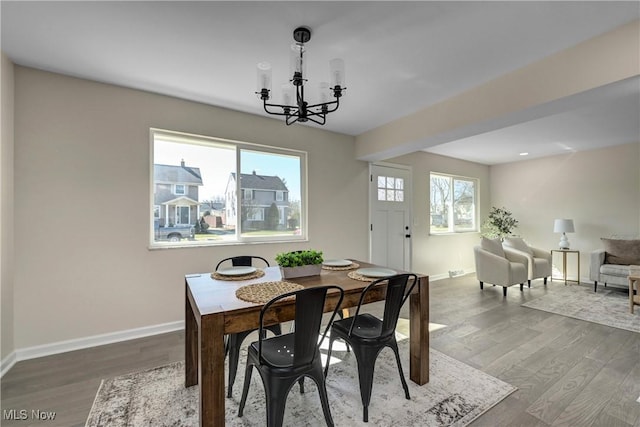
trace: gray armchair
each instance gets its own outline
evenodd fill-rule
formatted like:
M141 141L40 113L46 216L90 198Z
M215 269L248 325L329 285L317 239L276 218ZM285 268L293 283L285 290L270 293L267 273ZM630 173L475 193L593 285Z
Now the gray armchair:
M474 247L474 253L476 269L476 276L480 283L480 289L483 289L484 282L503 287L503 296L507 296L507 288L516 284L520 284L520 290L523 290L524 282L527 281L528 263L527 257L514 251L505 251L498 240L487 239L483 237L480 245Z
M505 252L516 253L527 258L528 263L527 276L528 286L531 287L531 280L542 278L544 279L544 285L547 285L547 278L551 276L552 270L552 260L550 251L548 251L530 246L521 238L517 237L506 237L502 243L503 248Z

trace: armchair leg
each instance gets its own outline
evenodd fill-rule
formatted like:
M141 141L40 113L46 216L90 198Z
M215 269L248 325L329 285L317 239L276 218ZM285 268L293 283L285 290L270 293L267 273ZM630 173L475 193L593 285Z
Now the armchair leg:
M594 281L594 293L597 292L597 281Z
M481 281L479 282L480 286L481 291L483 288L483 282Z
M547 283L547 277L544 277L544 284L546 287Z
M503 297L506 297L507 295L507 289L508 289L505 285L503 288Z
M528 288L532 287L531 286L531 280L526 281L528 282Z

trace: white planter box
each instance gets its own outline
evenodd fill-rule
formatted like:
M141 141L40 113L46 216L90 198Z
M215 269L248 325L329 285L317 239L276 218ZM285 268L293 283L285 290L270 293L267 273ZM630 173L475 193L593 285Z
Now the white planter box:
M296 267L280 267L281 274L283 279L320 275L322 267L321 263L316 265L308 265Z

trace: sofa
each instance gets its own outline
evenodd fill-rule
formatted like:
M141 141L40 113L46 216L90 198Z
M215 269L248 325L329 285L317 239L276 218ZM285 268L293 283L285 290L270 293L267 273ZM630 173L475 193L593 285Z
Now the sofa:
M597 292L597 286L599 282L617 287L628 289L628 278L631 265L640 265L640 239L616 239L602 238L603 248L590 253L590 267L589 274L590 280L594 281L594 292Z

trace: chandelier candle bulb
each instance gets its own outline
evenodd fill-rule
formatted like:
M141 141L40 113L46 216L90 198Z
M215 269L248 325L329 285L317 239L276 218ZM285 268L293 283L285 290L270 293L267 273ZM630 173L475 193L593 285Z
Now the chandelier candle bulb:
M270 63L266 62L261 62L257 64L257 89L259 96L264 88L271 92L272 78L272 72Z
M320 82L318 86L319 90L320 98L320 102L323 103L329 102L329 86L328 82Z
M293 99L294 87L289 83L287 83L282 85L282 103L285 105L291 105L293 101Z
M345 85L345 69L344 60L337 58L331 60L329 64L330 66L331 83L332 87L337 87L335 86L344 87Z

